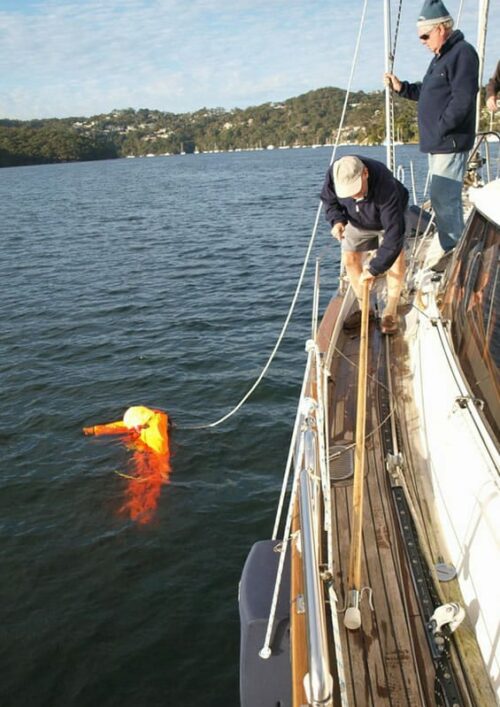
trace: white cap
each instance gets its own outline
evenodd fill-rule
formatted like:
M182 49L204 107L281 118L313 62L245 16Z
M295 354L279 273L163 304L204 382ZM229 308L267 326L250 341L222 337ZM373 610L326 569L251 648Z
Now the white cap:
M365 166L361 160L355 156L345 156L336 161L333 166L333 176L335 191L338 197L343 198L350 197L360 192L362 188L362 176Z

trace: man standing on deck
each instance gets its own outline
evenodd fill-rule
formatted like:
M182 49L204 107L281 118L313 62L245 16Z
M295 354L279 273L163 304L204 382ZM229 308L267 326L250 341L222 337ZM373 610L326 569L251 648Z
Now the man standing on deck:
M397 333L397 308L402 287L405 269L403 246L406 228L406 214L409 198L408 191L381 162L364 157L346 156L336 161L327 172L321 194L327 221L331 224L331 235L341 242L344 262L351 285L358 299L362 297L362 282L367 281L372 282L377 276L387 273L388 301L381 320L381 331L385 334ZM369 263L363 267L364 254L371 250L377 251ZM360 321L359 312L355 312L354 320L345 324L353 326Z
M429 169L431 176L430 195L444 260L447 253L453 250L464 228L464 223L461 193L469 151L473 146L475 135L475 104L478 87L479 60L476 52L459 30L453 30L453 20L441 0L425 0L417 25L419 39L434 55L422 82L412 83L401 81L393 74L387 73L384 78L400 96L418 102L418 119L421 151L429 154ZM434 269L441 270L442 263L434 263Z

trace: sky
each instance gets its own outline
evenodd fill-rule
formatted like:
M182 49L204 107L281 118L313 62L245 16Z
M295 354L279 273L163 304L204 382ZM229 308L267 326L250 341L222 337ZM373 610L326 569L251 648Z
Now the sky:
M190 112L203 108L242 108L270 101L281 101L324 86L347 88L364 0L0 0L0 118L22 119L89 116L125 108L148 108L177 113ZM383 88L384 56L383 0L369 0L358 61L353 76L352 89L370 91ZM401 79L420 80L432 56L417 40L415 23L421 6L420 0L404 0L394 70ZM491 76L500 54L500 1L491 1L483 84ZM469 42L476 44L479 0L464 0L460 26ZM460 0L447 0L446 7L455 20L459 14ZM395 17L399 0L392 0Z

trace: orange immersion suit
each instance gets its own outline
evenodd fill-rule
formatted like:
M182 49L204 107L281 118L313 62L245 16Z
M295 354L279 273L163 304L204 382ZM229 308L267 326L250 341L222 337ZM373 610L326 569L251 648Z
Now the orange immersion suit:
M133 406L125 412L123 420L95 426L83 428L84 435L107 435L120 434L125 435L132 444L133 450L133 474L125 476L129 481L126 493L126 501L121 509L129 514L132 520L142 523L148 523L152 518L157 505L162 485L167 483L170 470L170 454L168 436L168 415L164 412L147 408L143 406Z

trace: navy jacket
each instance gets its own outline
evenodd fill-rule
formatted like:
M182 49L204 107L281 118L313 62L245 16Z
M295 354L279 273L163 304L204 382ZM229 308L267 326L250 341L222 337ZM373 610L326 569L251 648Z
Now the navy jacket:
M369 231L385 231L383 241L370 263L369 270L374 275L382 274L393 264L403 247L405 231L405 221L404 216L409 200L408 191L393 175L389 169L381 162L357 155L368 170L368 192L365 199L357 201L352 198L341 198L336 195L334 185L331 166L328 170L320 196L324 206L326 219L332 226L337 223L350 223L354 226Z
M475 49L465 41L461 31L456 30L450 36L441 49L440 54L435 56L432 60L422 82L412 84L404 81L399 95L409 99L418 101L418 118L420 137L420 148L423 153L446 153L463 152L472 148L475 135L475 105L478 88L478 79L479 61Z

